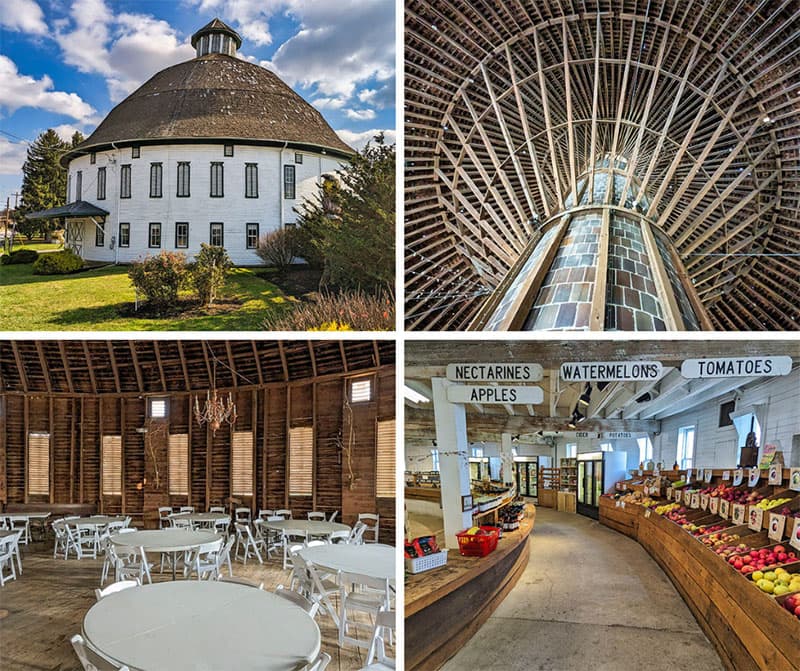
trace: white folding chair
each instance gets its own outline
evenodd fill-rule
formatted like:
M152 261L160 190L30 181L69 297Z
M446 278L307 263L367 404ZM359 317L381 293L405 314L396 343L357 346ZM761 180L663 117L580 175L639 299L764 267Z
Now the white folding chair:
M158 507L159 523L159 528L163 528L171 526L170 519L169 519L172 512L172 508L168 506Z
M339 510L336 510L330 515L329 522L334 522L339 512Z
M102 589L98 588L95 588L95 595L98 602L103 598L111 594L130 588L142 585L138 579L126 579L128 580L123 580L113 583Z
M179 508L179 512L182 513L194 513L195 511L195 507L193 506L180 506Z
M96 558L97 554L97 550L96 535L94 527L87 525L75 525L65 524L64 527L68 537L68 542L67 555L71 549L75 552L77 560L86 557Z
M332 659L329 654L324 652L320 652L319 656L307 667L307 671L324 671L328 666Z
M275 511L267 509L259 509L257 519L266 520L274 516Z
M348 543L350 536L351 531L343 530L338 530L340 531L335 531L328 535L328 542L333 544L338 543Z
M292 511L287 509L280 509L274 511L275 516L278 516L286 520L292 519Z
M361 641L357 636L358 626L354 620L348 619L348 611L354 611L367 613L374 619L382 608L387 609L391 608L389 580L376 578L362 574L341 572L340 577L339 646L344 647L345 643L350 643L359 647L368 648L369 644L365 641ZM355 636L350 635L350 626L355 630Z
M84 640L80 634L76 634L71 639L71 643L80 661L84 671L129 671L129 667L125 666L119 666L106 659L96 651Z
M151 584L152 582L150 570L153 565L147 559L146 553L142 547L129 549L130 554L118 554L116 548L113 544L109 544L108 551L111 556L110 563L115 567L115 582L127 579L138 579L142 585L146 581Z
M247 578L231 576L217 578L221 582L236 584L261 590L263 590L263 581L259 582L247 579Z
M357 545L362 544L362 538L367 528L367 527L363 522L357 521L350 531L348 541L346 541L350 544Z
M358 520L367 525L367 529L363 535L367 533L371 534L369 538L364 538L364 542L373 543L379 543L379 521L380 517L379 514L362 513L358 515Z
M302 544L304 547L307 540L307 534L305 530L299 529L284 529L282 535L283 557L283 566L284 570L288 569L291 565L290 558L291 554L290 549L293 545Z
M10 530L22 530L24 533L20 536L19 543L27 545L30 540L30 519L26 516L20 516L10 515L7 517Z
M210 506L208 512L211 513L225 513L226 511L224 507L222 506Z
M236 532L236 546L234 556L235 559L241 559L245 565L252 549L260 564L263 564L263 560L259 551L259 546L263 547L266 551L266 545L263 538L255 539L248 524L242 523L235 523L234 525ZM242 547L244 551L243 559L240 555Z
M198 581L202 579L207 574L211 574L214 578L218 569L218 556L222 549L223 539L221 538L210 543L199 546L197 549L190 553L185 563L184 572L184 577L190 577L193 572L196 572Z
M57 520L51 525L53 530L55 539L54 542L54 549L53 558L56 559L59 552L64 553L64 558L67 558L68 537L65 528L65 524L63 520Z
M331 597L336 597L339 593L339 585L334 581L320 575L313 563L306 562L299 553L294 556L293 580L299 588L299 592L307 597L311 601L319 604L319 608L324 609L338 627L339 622L336 609L331 601Z
M235 510L234 522L239 523L245 523L249 524L251 521L251 509L244 507L237 507Z
M326 517L324 513L319 511L314 511L306 513L308 520L326 521Z
M21 530L14 534L10 535L0 539L0 586L3 586L7 580L13 579L17 579L17 576L14 564L14 547L22 532ZM3 569L7 565L10 571L10 577L6 576Z
M372 638L367 656L367 665L360 671L391 671L396 669L395 659L386 656L384 637L384 632L388 630L390 637L396 626L396 616L395 611L382 609L377 614Z
M303 608L313 619L316 615L319 608L319 602L313 602L300 593L286 588L282 585L278 585L274 593L279 596Z
M327 545L326 541L322 540L308 540L305 546L309 548L314 547Z
M221 534L224 538L228 538L228 531L229 521L225 519L217 519L213 524L213 530L217 533Z

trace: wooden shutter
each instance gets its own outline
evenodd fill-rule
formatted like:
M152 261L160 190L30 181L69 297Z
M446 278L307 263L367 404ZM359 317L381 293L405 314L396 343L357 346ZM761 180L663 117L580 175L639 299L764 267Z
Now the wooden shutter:
M357 403L368 402L371 400L372 390L372 378L363 378L351 381L351 403Z
M253 433L248 431L233 432L231 463L231 480L232 494L240 496L253 496Z
M49 495L49 453L50 435L47 433L30 433L28 436L28 495Z
M289 430L289 496L313 496L313 427L296 427Z
M377 421L376 454L376 497L383 498L394 498L396 494L396 465L395 420Z
M102 437L102 495L111 496L121 495L122 491L122 451L121 436L115 436L107 435Z
M169 436L168 450L169 454L169 494L183 496L189 493L189 478L188 474L189 470L188 455L188 434L174 434Z

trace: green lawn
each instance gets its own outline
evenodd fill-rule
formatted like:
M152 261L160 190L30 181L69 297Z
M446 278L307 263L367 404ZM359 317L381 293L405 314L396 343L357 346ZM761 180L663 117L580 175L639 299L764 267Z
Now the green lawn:
M21 243L17 237L12 251L17 251L21 249L29 249L41 252L57 251L61 249L60 243L55 243L34 242L26 244ZM5 252L2 244L0 244L0 256Z
M290 309L292 298L284 295L278 287L258 277L249 269L237 268L232 271L224 290L223 300L237 299L243 302L233 310L220 314L196 312L184 317L157 319L120 316L119 310L134 301L134 291L127 275L127 267L109 266L66 276L44 276L32 275L32 265L0 265L0 331L32 330L58 331L77 330L207 330L211 331L234 330L263 330L262 321L268 312Z

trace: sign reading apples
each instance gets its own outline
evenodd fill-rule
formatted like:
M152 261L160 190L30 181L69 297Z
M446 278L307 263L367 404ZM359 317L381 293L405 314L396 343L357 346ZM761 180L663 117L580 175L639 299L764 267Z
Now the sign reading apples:
M792 533L790 540L790 544L794 547L800 549L800 518L795 518Z
M748 476L748 487L755 487L760 477L760 469L754 467L749 469Z
M763 520L764 510L755 506L750 506L748 528L759 533L763 527Z
M720 501L719 512L719 516L725 519L729 519L730 515L730 502L724 499Z
M739 525L744 524L745 518L746 507L741 504L733 504L732 509L732 519L735 524Z
M742 468L737 468L734 472L733 486L737 486L741 484L743 480L744 472Z
M789 488L794 491L800 491L800 468L792 468L790 471Z
M768 532L768 537L772 540L778 541L782 540L785 527L786 518L782 515L773 513L770 513L770 518Z
M718 513L720 500L719 497L711 497L709 500L709 512L715 515Z
M780 485L782 482L782 469L780 464L771 464L769 472L768 485Z
M542 388L535 386L480 386L454 385L447 388L447 399L452 403L510 404L530 404L537 405L542 403L544 397Z

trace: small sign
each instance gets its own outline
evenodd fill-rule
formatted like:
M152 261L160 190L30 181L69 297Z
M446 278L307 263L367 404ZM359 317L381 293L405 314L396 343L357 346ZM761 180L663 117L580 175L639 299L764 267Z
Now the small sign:
M791 356L774 356L772 357L745 357L729 358L689 359L684 361L681 366L681 375L685 378L724 378L758 376L778 376L787 375L791 372L792 360Z
M572 362L562 363L560 369L561 380L570 381L602 382L607 381L638 380L657 380L661 377L663 370L661 362L655 361L628 361L624 362Z
M683 491L679 489L675 489L674 492L675 502L680 503L682 499Z
M625 501L620 501L620 507L623 509L625 509Z
M772 464L769 470L768 485L781 485L782 481L782 469L781 464Z
M780 514L770 513L768 532L768 537L772 540L780 542L783 537L786 521L786 517Z
M719 509L719 516L727 520L730 516L730 501L722 499L724 500L720 500Z
M790 540L790 544L794 547L800 550L800 518L794 518L794 524Z
M708 484L709 483L711 482L713 475L713 473L711 469L707 469L704 473L704 482Z
M651 512L652 512L650 508L647 508L644 514L645 518L649 518L651 516Z
M631 432L627 432L617 431L615 432L603 432L601 436L604 439L628 439L633 438L634 434Z
M749 510L748 528L759 533L763 527L763 522L764 510L755 506L751 506Z
M732 509L732 513L731 517L733 522L738 525L744 524L746 517L746 506L742 504L733 504Z
M708 510L710 496L707 494L701 494L700 497L700 503L701 509L705 511Z
M469 495L462 495L462 512L466 512L472 510L473 506L473 498L471 494Z
M618 508L620 507L621 502L618 498L616 501L615 499L615 507Z
M711 497L709 500L709 512L714 515L718 515L719 507L720 498L718 497Z
M729 470L724 470L722 476L722 480L725 481L730 481L731 478L731 474Z
M692 493L691 500L691 507L696 509L699 508L700 504L700 496L699 492L696 491Z
M537 405L543 403L544 397L542 388L535 386L478 386L455 385L447 387L447 398L449 402L458 403L501 404L530 404Z
M638 476L642 476L643 474L643 470L639 469L638 472Z
M674 491L672 487L667 487L666 492L666 496L668 500L672 500L673 498L673 491Z
M772 444L768 443L763 446L761 460L759 464L759 468L765 469L769 468L773 461L778 450L778 446L776 444Z
M756 486L760 478L760 469L755 467L748 469L748 486L752 488Z
M704 477L704 469L698 469L696 477L698 481L703 481Z
M744 475L744 471L741 467L734 470L733 486L737 486L742 483Z
M654 476L660 476L660 465L657 464L653 472Z
M515 382L519 383L540 381L543 377L543 367L539 364L507 363L458 363L456 364L448 364L446 368L446 376L449 380L461 382Z
M692 470L691 468L687 470L686 475L686 481L689 482L693 479L692 478L693 468Z
M789 488L794 491L800 491L800 468L791 468L790 471L789 484Z

